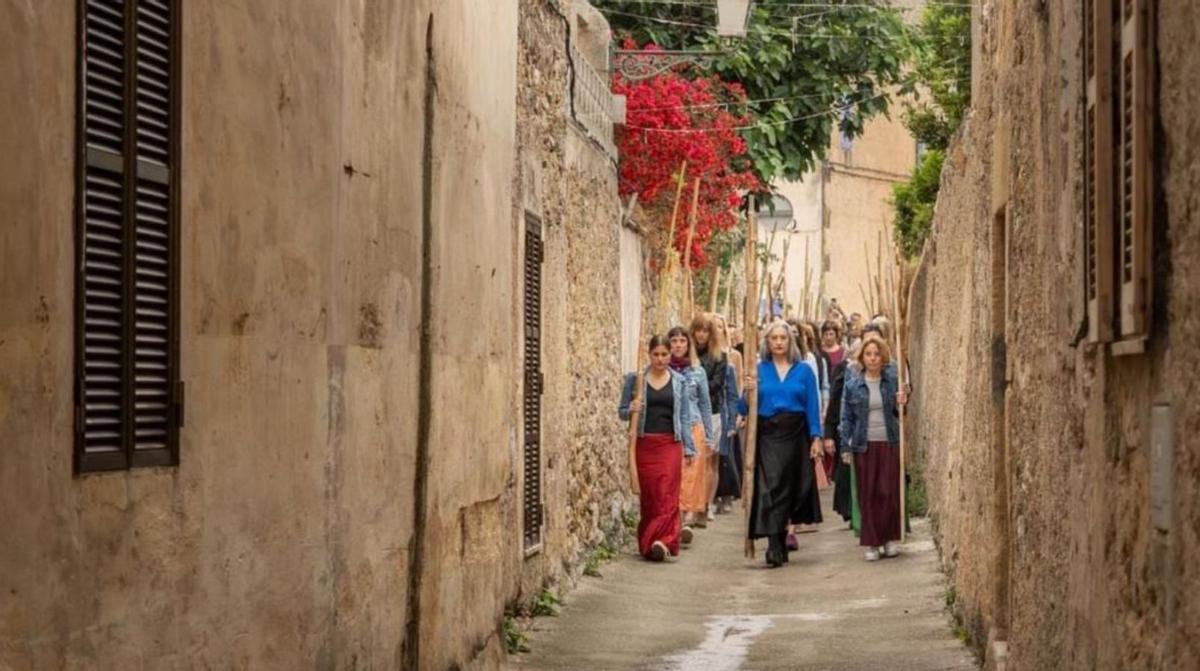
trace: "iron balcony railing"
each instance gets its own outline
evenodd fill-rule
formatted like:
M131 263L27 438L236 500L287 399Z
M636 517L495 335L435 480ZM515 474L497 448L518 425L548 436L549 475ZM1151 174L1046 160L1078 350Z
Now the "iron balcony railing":
M570 84L569 114L602 149L610 158L615 159L617 154L614 138L614 129L613 98L607 78L596 71L572 42L569 47L572 68Z

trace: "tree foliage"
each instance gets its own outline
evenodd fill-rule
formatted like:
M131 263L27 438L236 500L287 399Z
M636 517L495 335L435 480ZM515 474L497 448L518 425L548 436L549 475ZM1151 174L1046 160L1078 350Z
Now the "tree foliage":
M945 150L970 105L971 45L969 6L936 4L926 8L914 34L913 67L916 80L922 90L928 94L928 100L922 100L908 106L903 117L906 126L920 142L931 148Z
M940 176L945 154L942 150L932 149L924 153L911 178L906 182L896 185L893 189L893 204L896 210L895 229L896 240L906 258L912 258L919 254L930 229L938 192Z
M850 137L859 135L870 117L889 111L889 93L903 82L909 44L900 12L881 0L828 0L823 7L805 7L794 0L758 0L754 4L745 39L723 39L716 36L716 4L638 0L593 0L593 4L604 12L618 38L630 37L640 44L652 43L667 49L722 51L713 68L724 81L737 82L745 89L752 124L742 130L756 174L764 185L778 179L798 179L824 157L835 127Z
M907 106L903 116L904 124L917 140L927 148L908 182L896 185L893 190L893 202L896 211L894 223L895 240L907 258L912 258L919 254L928 235L937 198L945 152L970 105L971 47L970 24L970 7L966 5L934 4L927 7L913 33L913 68L919 94L926 96Z

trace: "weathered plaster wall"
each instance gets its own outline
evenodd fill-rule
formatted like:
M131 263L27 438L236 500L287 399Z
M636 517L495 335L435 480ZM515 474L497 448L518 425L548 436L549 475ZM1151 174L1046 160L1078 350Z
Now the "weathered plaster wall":
M869 296L872 279L876 273L880 236L882 240L883 268L891 264L892 226L894 211L890 203L893 185L906 179L913 169L916 153L915 141L902 124L897 114L891 118L878 117L868 122L862 136L846 143L837 132L832 138L822 177L824 181L823 198L827 226L824 230L824 252L829 258L828 268L822 277L824 299L837 298L845 313L860 312L866 316L869 311L863 292Z
M173 668L194 665L235 668L396 668L403 665L417 424L423 170L431 170L432 280L429 496L422 591L421 660L429 668L496 665L503 651L497 628L515 560L513 462L516 438L511 384L516 355L511 178L514 162L517 3L273 0L249 4L185 3L183 24L182 373L189 387L181 467L77 477L71 476L75 2L60 1L0 7L3 60L0 147L23 160L0 178L0 302L7 307L0 319L0 423L6 438L0 485L0 668ZM431 16L435 77L432 164L423 167L426 39Z
M1082 254L1082 54L1079 10L1051 3L1038 8L988 2L978 12L974 109L947 157L932 239L921 268L914 303L914 393L910 437L924 471L943 559L953 576L958 612L981 645L990 637L1008 640L1009 669L1189 669L1198 654L1200 572L1194 569L1200 514L1197 384L1190 373L1200 361L1190 344L1200 333L1197 277L1189 264L1200 247L1195 150L1200 130L1194 118L1198 65L1191 43L1200 10L1189 3L1156 3L1159 71L1154 335L1145 354L1120 357L1080 341ZM1152 405L1168 404L1173 412L1173 465L1150 451ZM1165 531L1152 526L1150 477L1164 469L1175 492L1165 500L1173 520ZM1000 249L994 230L1002 212L1008 220L1008 272L997 273L992 258ZM1008 284L1007 334L992 327L1001 278ZM1004 416L1004 371L995 355L1005 346L1011 373Z

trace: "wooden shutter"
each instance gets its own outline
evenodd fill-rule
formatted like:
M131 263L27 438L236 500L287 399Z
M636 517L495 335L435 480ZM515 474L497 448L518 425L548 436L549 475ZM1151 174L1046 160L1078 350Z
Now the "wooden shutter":
M1153 117L1151 83L1153 56L1150 29L1151 17L1150 0L1121 0L1119 96L1120 122L1119 243L1119 328L1122 339L1144 338L1148 335L1149 325L1151 236L1152 232L1152 121Z
M80 0L80 153L77 200L77 355L75 468L79 472L120 469L134 466L177 463L178 388L177 303L178 286L177 135L177 0Z
M524 548L530 550L540 545L543 516L542 501L540 445L541 403L543 380L541 369L541 298L543 247L540 220L527 214L525 236L523 318L524 325L523 464L523 510Z
M173 83L172 14L169 0L137 0L136 23L136 147L137 173L135 193L135 212L132 229L135 251L133 294L134 322L132 446L134 465L174 463L174 429L172 396L174 373L172 346L176 339L173 316L174 251L172 181L173 177L172 116Z
M1113 20L1114 0L1085 0L1085 65L1087 77L1085 123L1085 200L1084 237L1085 283L1089 342L1109 342L1112 338L1113 312L1113 233L1112 216L1113 194L1113 132L1112 109Z

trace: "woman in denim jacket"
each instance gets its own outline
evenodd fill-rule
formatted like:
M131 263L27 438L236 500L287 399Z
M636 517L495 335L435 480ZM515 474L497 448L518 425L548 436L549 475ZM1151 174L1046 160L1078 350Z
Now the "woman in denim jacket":
M855 370L846 374L843 393L839 434L843 461L854 463L862 520L860 544L867 548L865 555L866 561L877 561L881 556L892 557L899 555L900 523L900 467L898 449L900 407L906 403L906 394L898 389L896 367L890 360L890 350L885 340L873 333L865 338L857 353Z
M680 546L680 489L683 460L694 461L696 453L690 429L694 416L684 377L669 368L670 354L667 339L655 335L649 342L650 365L646 371L641 402L633 400L636 375L632 373L626 375L618 410L619 417L627 422L632 411L646 409L640 413L636 457L641 509L638 533L639 552L648 559L661 562L668 554L677 556Z
M686 547L693 539L692 527L705 528L708 496L706 461L716 448L716 435L712 421L712 408L708 391L707 375L700 365L689 331L680 325L669 330L667 335L671 356L669 364L672 370L682 375L687 383L686 389L693 419L691 428L693 441L698 455L695 462L686 462L683 467L680 504L683 516L682 542Z
M721 458L729 456L730 443L736 432L736 409L738 398L737 384L734 369L725 351L725 342L717 324L716 315L709 313L698 313L691 322L690 333L695 344L700 364L707 378L707 391L712 412L711 420L717 449L711 449L705 460L707 519L713 520L717 511L715 503L719 484Z

